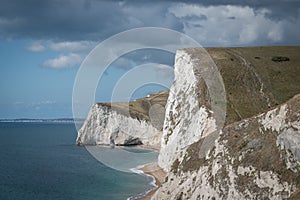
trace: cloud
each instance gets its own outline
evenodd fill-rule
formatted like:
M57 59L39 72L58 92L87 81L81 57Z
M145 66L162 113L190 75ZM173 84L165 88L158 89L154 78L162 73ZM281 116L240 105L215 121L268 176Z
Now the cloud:
M49 59L43 62L42 66L51 68L60 69L68 67L72 67L78 65L87 54L97 45L97 43L92 41L65 41L61 42L47 41L37 41L39 42L34 42L29 46L26 49L33 52L42 52L46 50L51 50L56 52L60 52L60 55L56 58Z
M121 3L117 1L79 0L46 1L32 0L21 2L17 0L2 0L0 10L1 15L0 20L0 34L5 37L12 36L16 38L20 38L42 39L46 40L55 38L55 39L64 41L93 40L102 40L112 35L132 28L144 26L162 26L168 28L177 29L181 23L177 21L175 17L164 12L167 8L168 4L164 3L154 4L142 3Z
M181 22L177 20L175 16L166 12L170 2L162 2L155 4L146 2L132 2L109 1L87 0L77 0L47 1L31 0L24 2L17 0L1 0L1 4L0 11L1 15L0 20L0 34L3 37L13 36L15 38L25 38L45 40L54 39L65 41L91 40L96 41L102 40L114 34L133 28L145 26L157 26L179 30L182 28Z
M141 65L149 63L157 63L157 66L173 66L174 64L175 55L172 53L160 50L154 49L144 49L140 50L137 50L124 55L120 57L112 63L112 66L126 71L135 67Z
M43 63L43 66L46 67L58 69L70 67L72 67L81 63L82 59L83 58L79 55L74 53L71 53L67 55L60 55L59 57L47 60Z
M132 28L137 27L144 27L148 26L157 27L162 27L169 28L174 30L181 31L183 30L183 26L181 21L174 15L173 14L168 12L168 8L170 7L170 3L162 1L160 3L156 3L156 4L144 2L138 3L127 3L123 5L122 10L123 13L128 23L128 27Z
M35 43L37 42L34 43L31 45L27 47L27 50L34 52L42 52L46 50L46 47L43 45L39 43Z
M88 52L94 48L98 43L99 42L91 41L85 41L87 40L81 41L61 41L57 42L50 40L42 40L38 41L34 41L30 46L29 45L26 49L33 52L41 52L49 49L54 51L65 52Z
M67 51L74 52L85 51L89 51L96 46L97 43L92 41L65 41L61 42L50 42L49 47L51 49L55 51Z
M56 58L49 59L43 62L42 66L51 68L58 69L69 67L72 67L79 64L82 60L98 43L93 41L67 41L59 42L49 41L45 41L41 40L43 41L34 42L29 46L26 48L28 51L37 52L42 52L46 50L50 50L54 51L59 52L62 54Z
M3 38L42 40L49 41L56 41L51 44L51 49L62 51L80 51L79 49L92 47L88 42L84 43L84 41L101 41L117 33L133 28L148 26L155 26L168 28L187 33L192 37L197 39L202 43L209 45L253 45L258 44L263 45L274 44L300 44L299 36L296 33L300 31L299 25L300 17L300 1L294 1L280 0L276 1L270 0L261 1L257 0L218 0L214 1L208 0L204 0L200 2L195 0L181 1L173 1L169 0L149 2L142 0L107 1L91 0L73 0L51 1L30 0L26 1L12 0L1 0L0 15L0 37ZM191 13L188 13L187 7L191 9ZM212 12L204 13L208 10Z
M155 66L157 74L160 74L158 75L164 78L168 78L172 80L174 79L174 68L170 66L162 64L159 64L155 65Z
M215 46L256 45L264 45L288 43L289 38L284 35L292 30L295 31L300 28L295 28L295 24L291 23L289 24L287 20L279 20L275 21L267 16L273 11L265 8L265 9L256 10L248 6L233 6L229 5L223 6L209 6L207 7L200 5L183 4L175 4L168 10L181 19L185 19L184 24L184 32L198 40L203 46L210 45ZM300 42L294 35L293 42ZM299 24L299 18L297 21Z

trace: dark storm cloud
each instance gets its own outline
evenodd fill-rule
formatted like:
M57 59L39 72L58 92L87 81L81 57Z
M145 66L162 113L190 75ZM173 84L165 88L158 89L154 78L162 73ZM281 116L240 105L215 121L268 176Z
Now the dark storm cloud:
M175 16L170 14L166 14L167 10L167 4L163 3L155 6L148 7L148 5L142 4L135 5L114 1L77 0L60 1L58 0L51 1L29 0L24 1L14 0L1 0L0 15L0 34L5 37L22 37L38 39L78 40L95 40L102 39L113 34L135 27L150 26L160 26L177 30L181 30L182 26Z
M282 27L287 29L282 34L286 39L282 41L287 44L293 43L298 37L296 33L300 29L296 27L292 28L293 24L298 25L300 10L300 0L284 0L279 1L267 0L219 0L213 1L209 0L195 1L197 0L179 1L173 0L155 1L134 0L116 1L82 0L28 0L24 1L18 0L0 0L0 38L21 38L37 40L41 39L45 40L60 41L92 40L97 41L104 39L112 35L131 28L150 26L155 26L168 28L179 31L185 32L185 25L189 28L201 28L206 29L207 27L201 24L195 22L207 20L207 16L200 13L199 15L188 15L181 17L169 11L170 7L182 4L186 4L205 7L226 5L245 7L250 7L256 13L261 13L262 10L267 10L265 17L275 22L285 20L286 25L281 23ZM236 20L236 15L231 16L227 16L226 19ZM224 38L230 43L231 38Z
M106 31L109 26L111 32L115 32L125 27L126 22L126 18L122 17L122 12L119 5L116 3L102 2L74 1L46 1L32 0L26 1L9 0L5 1L2 1L0 11L1 15L0 17L1 35L9 35L15 37L49 38L66 39L73 40L71 39L97 38L99 32L103 35L110 34Z

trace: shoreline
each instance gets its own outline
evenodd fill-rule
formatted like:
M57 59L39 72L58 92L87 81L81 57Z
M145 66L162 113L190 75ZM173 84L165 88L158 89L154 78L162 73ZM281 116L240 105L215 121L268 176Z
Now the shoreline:
M150 150L155 152L159 152L160 151L160 147L149 146L147 145L142 144L137 146L138 148ZM142 166L148 165L149 164L146 164Z
M152 162L154 163L150 163L143 165L135 167L137 168L130 169L134 172L143 175L148 176L152 178L152 182L150 184L154 186L155 187L135 197L131 197L128 199L133 200L150 200L151 198L164 181L167 174L157 165L157 162Z

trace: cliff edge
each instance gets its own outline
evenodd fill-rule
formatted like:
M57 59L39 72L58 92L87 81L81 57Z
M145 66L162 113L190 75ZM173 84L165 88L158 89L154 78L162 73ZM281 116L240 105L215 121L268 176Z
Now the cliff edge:
M143 144L156 149L160 149L160 140L162 132L162 124L165 112L164 108L168 95L168 91L162 91L155 94L152 94L145 98L137 99L136 101L128 102L100 103L94 104L91 108L87 118L78 133L76 141L76 145L122 145L126 146Z
M296 95L300 90L299 84L300 80L299 56L297 54L299 47L256 47L254 48L230 48L208 49L222 76L226 90L227 108L224 126L219 130L217 129L218 119L213 115L215 111L211 108L214 103L210 97L208 86L203 80L205 78L203 73L196 73L208 67L199 63L203 54L202 50L196 49L187 49L178 51L175 67L175 80L170 92L166 108L165 126L163 131L162 144L158 163L168 174L167 178L151 199L289 199L299 199L300 177L300 95ZM277 55L290 58L284 61L276 62ZM208 143L210 147L204 154L200 150ZM207 140L213 134L217 137ZM184 75L190 73L189 77Z

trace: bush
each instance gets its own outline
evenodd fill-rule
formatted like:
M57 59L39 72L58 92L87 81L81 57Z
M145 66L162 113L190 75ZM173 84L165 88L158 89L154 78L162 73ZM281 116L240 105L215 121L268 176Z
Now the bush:
M291 60L287 57L279 56L275 56L277 57L273 57L272 60L272 61L277 62L282 62L289 61Z

